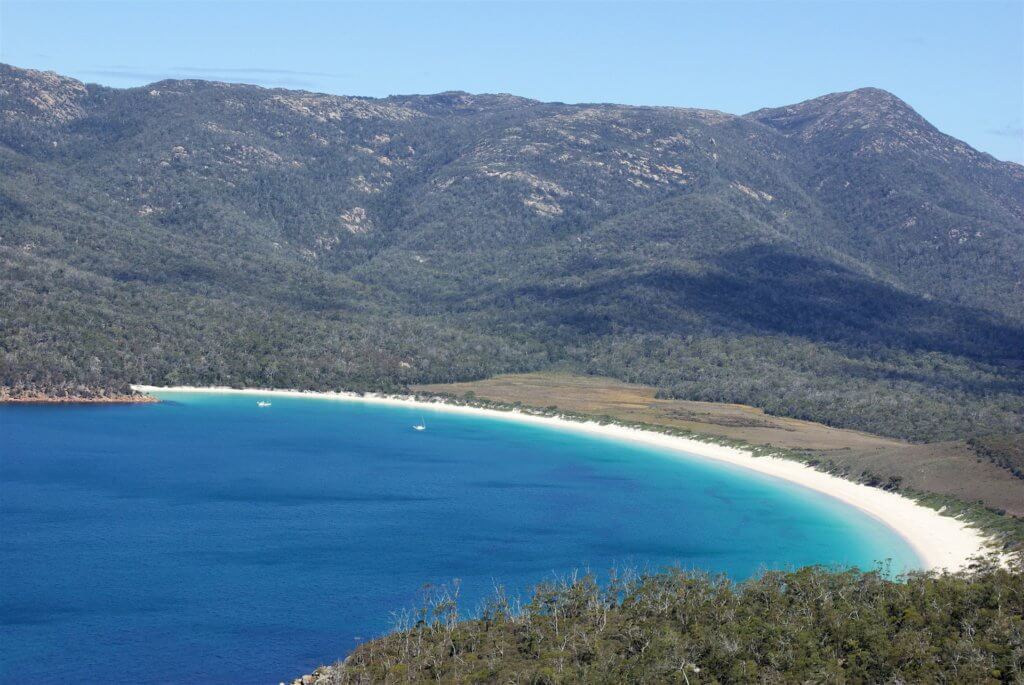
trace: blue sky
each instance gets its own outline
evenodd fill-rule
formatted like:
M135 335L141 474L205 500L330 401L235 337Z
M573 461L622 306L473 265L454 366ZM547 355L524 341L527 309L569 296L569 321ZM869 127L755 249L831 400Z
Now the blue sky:
M512 93L545 100L705 107L740 113L863 86L883 87L904 99L940 129L1004 160L1024 161L1024 1L1002 2L865 2L845 0L810 2L519 2L406 3L193 1L67 2L0 0L0 61L23 67L54 70L89 82L132 87L164 78L205 78L346 94L379 96L457 90Z

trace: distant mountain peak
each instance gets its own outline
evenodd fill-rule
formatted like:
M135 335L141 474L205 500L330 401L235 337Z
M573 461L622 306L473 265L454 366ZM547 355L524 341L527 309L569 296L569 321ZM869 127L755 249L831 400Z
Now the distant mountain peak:
M904 101L888 91L871 86L850 91L833 93L783 107L760 109L745 116L749 119L754 119L786 134L808 139L830 131L847 131L881 127L896 131L912 128L935 132L934 128Z
M0 64L0 117L5 122L24 120L46 125L60 125L76 120L83 115L81 101L89 95L87 87L79 81L50 71L39 71Z
M538 101L506 93L483 93L475 94L459 90L428 94L393 95L387 100L424 111L431 111L450 110L469 112L475 112L487 110L516 109L540 104Z
M766 125L788 137L808 143L817 149L816 154L838 154L865 157L901 155L917 159L928 157L946 165L969 161L987 169L1002 168L1020 180L1021 172L1019 165L1000 161L937 129L904 101L891 93L880 88L862 88L851 91L834 93L783 107L762 109L747 114L744 118Z
M868 86L848 91L835 93L830 95L857 100L868 100L878 103L894 104L903 108L910 109L909 105L889 91L875 87ZM827 95L822 97L830 97Z
M744 400L752 377L766 406L855 428L887 430L910 439L953 437L957 431L1020 431L1021 418L1002 390L1021 386L1017 365L1024 341L1024 167L998 162L935 130L894 95L871 87L739 117L709 110L612 104L539 102L506 94L443 93L369 98L200 80L171 80L126 89L89 85L54 74L0 66L0 336L0 386L73 390L99 383L111 389L129 380L378 389L567 364L714 393L713 399ZM882 405L916 412L899 424ZM850 420L856 407L867 407L862 420Z

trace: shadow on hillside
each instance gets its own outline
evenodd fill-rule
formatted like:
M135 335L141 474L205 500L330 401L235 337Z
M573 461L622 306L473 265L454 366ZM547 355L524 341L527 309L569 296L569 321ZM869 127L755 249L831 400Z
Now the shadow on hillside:
M963 355L979 360L1006 362L1024 357L1024 331L990 313L926 299L880 283L827 260L784 252L772 245L760 245L720 255L711 268L698 274L675 268L655 268L644 273L602 278L578 287L527 287L514 292L515 301L524 298L542 306L547 325L575 327L582 334L607 334L615 331L673 334L727 333L742 334L782 334L816 341L921 352L934 351Z

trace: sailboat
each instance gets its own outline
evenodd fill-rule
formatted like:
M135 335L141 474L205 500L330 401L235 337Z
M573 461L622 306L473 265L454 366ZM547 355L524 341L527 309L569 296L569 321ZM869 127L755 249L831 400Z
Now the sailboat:
M421 415L421 422L418 424L413 426L414 429L418 431L422 431L426 430L426 426L425 421Z
M271 406L271 402L267 401L257 401L257 406L261 408L269 407Z

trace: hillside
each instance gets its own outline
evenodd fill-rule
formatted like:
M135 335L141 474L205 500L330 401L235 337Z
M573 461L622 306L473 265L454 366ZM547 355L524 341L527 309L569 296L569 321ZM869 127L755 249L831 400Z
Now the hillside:
M125 91L85 84L57 75L1 66L0 88L0 384L13 393L123 390L127 383L390 389L556 367L653 385L669 398L747 403L777 414L919 441L1019 434L1024 424L1024 167L996 160L938 131L893 94L867 88L744 116L694 109L544 103L507 95L444 94L359 98L201 81L165 81Z

